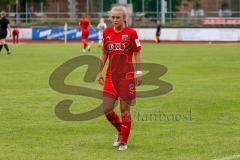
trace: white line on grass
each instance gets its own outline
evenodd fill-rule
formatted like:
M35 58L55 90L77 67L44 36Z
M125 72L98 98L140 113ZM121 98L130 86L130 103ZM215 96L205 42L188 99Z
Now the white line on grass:
M224 157L216 159L212 159L215 160L232 160L238 158L240 158L240 154L236 155L233 155L228 157Z

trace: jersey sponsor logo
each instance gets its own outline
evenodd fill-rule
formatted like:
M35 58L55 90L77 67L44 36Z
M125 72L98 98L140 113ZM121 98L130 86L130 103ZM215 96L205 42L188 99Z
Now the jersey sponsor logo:
M136 46L139 47L141 46L139 39L135 39Z
M47 30L43 31L40 31L39 36L40 38L45 36L49 36L51 34L52 30Z
M104 47L105 50L108 51L114 51L112 50L119 51L127 51L131 49L132 49L133 46L131 42L129 41L124 41L119 43L115 42L112 42L110 41L106 43Z

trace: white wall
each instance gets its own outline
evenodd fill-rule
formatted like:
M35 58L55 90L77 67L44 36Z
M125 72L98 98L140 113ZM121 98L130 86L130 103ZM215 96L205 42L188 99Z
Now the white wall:
M236 28L185 28L163 28L162 31L160 38L161 40L176 41L233 41L240 41L240 29ZM136 28L137 33L138 31L139 39L142 40L153 40L155 35L156 29L154 28ZM20 31L20 39L32 39L32 29L30 28L21 28Z
M161 40L176 41L240 41L240 29L236 28L187 28L163 28L162 31L160 38ZM138 28L136 29L139 35L140 40L153 40L156 30L155 28L141 29L143 28Z
M32 37L32 29L30 28L19 28L20 32L19 37L19 39L28 39L29 40L30 39L31 41ZM7 39L11 39L13 37L9 37L9 32L8 35ZM13 27L12 30L14 29Z
M28 28L24 29L20 29L20 33L19 37L22 39L32 39L32 29L31 28Z

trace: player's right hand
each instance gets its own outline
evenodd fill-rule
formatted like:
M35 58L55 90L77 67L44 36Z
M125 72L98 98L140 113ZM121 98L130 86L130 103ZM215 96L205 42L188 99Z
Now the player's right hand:
M98 73L97 78L99 84L102 85L104 84L104 79L102 75L102 73Z

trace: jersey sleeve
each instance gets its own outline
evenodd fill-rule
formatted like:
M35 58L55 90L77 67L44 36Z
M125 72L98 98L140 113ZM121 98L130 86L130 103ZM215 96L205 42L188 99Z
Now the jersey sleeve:
M102 42L103 40L102 45L103 43L102 48L103 53L105 51L106 37L106 30L104 30L103 33L103 37Z
M132 39L131 39L133 43L133 52L139 52L141 49L141 45L136 31L134 30L132 35Z
M82 20L80 18L79 23L80 28L82 24Z
M91 24L91 22L89 18L87 21L87 26L89 27Z

